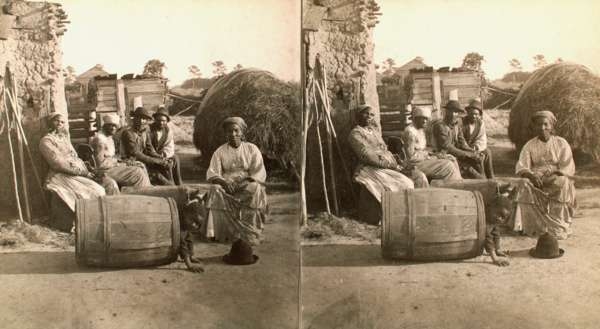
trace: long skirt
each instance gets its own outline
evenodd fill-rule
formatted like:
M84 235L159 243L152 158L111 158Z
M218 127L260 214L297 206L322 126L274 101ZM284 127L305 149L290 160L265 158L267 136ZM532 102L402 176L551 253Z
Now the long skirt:
M74 176L61 173L53 173L46 179L46 188L56 193L72 211L75 211L75 203L76 199L88 199L106 195L105 190L103 187L94 181L88 178L80 176Z
M244 189L232 195L228 194L220 185L213 184L205 197L205 206L208 212L207 219L203 230L207 238L214 238L221 242L234 241L238 239L242 239L252 245L258 245L263 238L262 232L267 212L267 195L264 187L258 183L252 182L247 185Z
M537 236L547 232L558 239L565 239L572 233L571 226L575 203L575 190L573 182L568 177L552 175L543 179L543 189L539 189L535 187L528 181L524 182L518 186L517 202L514 217L514 229L530 236Z
M399 191L405 189L413 189L415 185L412 180L400 172L390 169L384 169L367 166L359 166L355 172L354 176L354 180L362 185L380 202L384 191Z

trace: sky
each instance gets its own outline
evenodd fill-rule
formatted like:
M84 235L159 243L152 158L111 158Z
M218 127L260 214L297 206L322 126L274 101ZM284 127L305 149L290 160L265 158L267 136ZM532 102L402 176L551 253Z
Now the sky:
M142 74L144 64L150 59L159 59L166 64L165 76L169 79L170 87L178 84L191 77L187 68L194 64L199 67L203 77L212 77L212 62L222 60L230 71L236 64L269 70L281 79L299 81L300 69L300 2L296 0L95 0L53 0L62 4L71 22L62 40L63 58L63 67L73 66L79 75L97 64L102 64L107 72L121 75L129 73Z
M422 56L427 64L436 68L446 66L456 67L460 66L465 55L470 52L477 52L484 56L483 70L490 79L500 78L506 73L510 72L509 59L516 58L521 62L525 71L533 69L533 56L542 53L549 62L553 62L559 57L566 61L582 64L593 70L596 74L600 73L600 0L503 0L499 1L485 0L377 0L383 14L374 30L375 54L375 62L380 64L387 58L393 58L399 66L418 56Z

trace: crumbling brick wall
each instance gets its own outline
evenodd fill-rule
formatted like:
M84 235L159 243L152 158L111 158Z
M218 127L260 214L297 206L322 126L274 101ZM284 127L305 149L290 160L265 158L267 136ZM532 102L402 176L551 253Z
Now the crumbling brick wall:
M61 10L60 5L44 2L12 1L0 0L1 11L2 15L12 15L15 20L14 26L5 34L6 40L0 40L0 75L4 77L6 65L9 67L15 78L18 89L18 101L22 111L22 122L33 158L33 162L37 168L43 183L47 170L38 150L39 140L47 130L45 118L49 113L56 112L67 114L67 110L64 92L64 80L62 72L62 55L60 39L65 30L56 13ZM0 151L3 156L0 162L0 221L17 215L6 128L0 136ZM26 169L25 173L28 183L29 197L32 205L34 217L46 214L42 201L42 194L37 185L28 156L25 153ZM3 98L0 93L0 120L5 121ZM17 164L18 175L22 175Z
M354 110L359 104L369 104L379 117L379 104L376 86L376 72L373 56L374 47L373 38L373 29L378 22L379 7L374 0L304 0L303 35L303 56L304 62L303 73L305 81L309 81L318 61L322 63L326 71L328 83L327 87L333 121L343 155L334 157L338 198L349 199L351 186L348 175L342 166L346 166L350 173L353 168L352 154L346 141L349 131L355 125ZM323 196L320 163L317 144L314 137L316 133L314 127L308 132L307 187L309 197L308 204L313 211L322 207ZM310 12L319 12L319 7L324 13L317 27L314 23L308 26ZM312 95L307 95L306 101L310 102ZM321 136L326 136L324 129Z

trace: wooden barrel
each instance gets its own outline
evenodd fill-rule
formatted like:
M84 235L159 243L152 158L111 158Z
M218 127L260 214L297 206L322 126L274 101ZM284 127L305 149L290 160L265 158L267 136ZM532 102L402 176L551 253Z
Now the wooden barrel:
M136 267L168 264L177 260L180 241L180 231L177 206L173 198L166 198L132 195L117 195L85 200L76 200L76 259L79 264L91 266L120 267Z
M132 187L123 187L120 192L123 194L143 195L167 198L173 198L181 211L191 196L191 195L197 191L202 194L208 192L210 188L210 184L185 184L187 185L175 186L153 186L140 188Z
M449 189L429 188L427 189L415 189L384 193L382 201L383 222L381 243L383 258L390 259L423 260L439 260L460 259L476 257L482 254L485 235L485 212L482 193Z

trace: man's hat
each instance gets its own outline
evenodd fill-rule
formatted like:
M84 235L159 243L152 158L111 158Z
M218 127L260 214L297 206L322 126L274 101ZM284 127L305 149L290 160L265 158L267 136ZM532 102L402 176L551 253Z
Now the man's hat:
M133 113L132 114L133 117L138 117L138 116L147 118L148 119L152 119L152 117L149 112L145 108L141 107L137 107Z
M551 235L546 233L539 237L535 248L530 249L529 253L533 257L547 259L557 258L563 256L564 250L559 248L557 239Z
M475 99L471 99L473 100L470 100L469 105L464 108L467 110L474 109L478 110L482 115L482 104L479 100Z
M461 106L459 102L455 100L449 100L445 106L443 106L443 108L456 112L465 113L465 111Z
M253 254L252 246L243 240L239 239L233 243L229 254L223 256L223 261L228 264L233 265L248 265L253 264L257 262L259 258L258 256Z
M157 120L157 117L162 115L166 117L168 122L171 120L168 112L164 106L159 106L159 107L156 112L152 115L155 120Z

